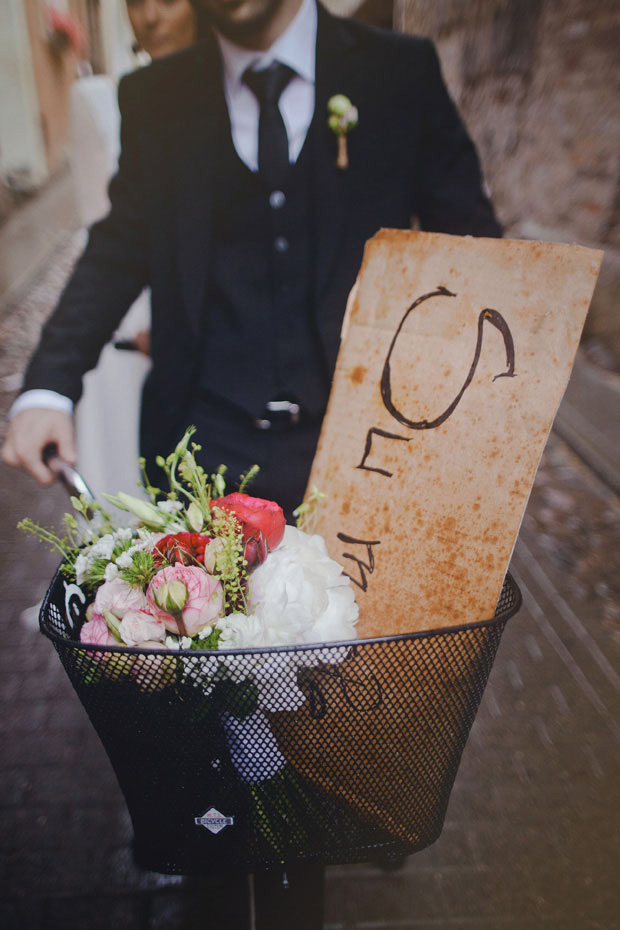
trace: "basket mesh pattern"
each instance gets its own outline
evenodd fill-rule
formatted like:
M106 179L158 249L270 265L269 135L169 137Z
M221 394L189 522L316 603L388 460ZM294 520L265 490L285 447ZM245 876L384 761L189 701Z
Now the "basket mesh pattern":
M153 871L182 874L203 874L214 869L268 867L292 860L319 860L332 865L412 853L432 843L440 834L458 764L484 690L506 621L520 607L520 594L512 578L507 575L493 621L446 630L332 645L229 652L165 652L84 646L77 640L85 609L76 587L67 586L59 572L52 582L41 611L41 630L49 637L110 758L133 819L136 861Z

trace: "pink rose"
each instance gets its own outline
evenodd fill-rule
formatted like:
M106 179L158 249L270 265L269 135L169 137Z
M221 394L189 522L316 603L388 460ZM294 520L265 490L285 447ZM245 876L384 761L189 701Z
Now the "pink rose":
M154 612L168 630L176 634L192 636L205 626L222 615L224 601L221 583L202 569L192 566L185 566L180 563L163 569L154 576L148 588L146 597Z
M119 646L119 642L109 629L104 619L98 617L85 623L80 630L80 641L91 645L102 646Z
M144 593L119 577L103 583L97 590L94 603L94 615L103 615L103 610L107 609L118 618L122 619L128 610L148 610L148 603Z
M267 551L271 551L279 544L283 537L285 525L285 518L281 507L276 502L250 496L243 493L235 492L211 501L210 505L212 509L218 508L235 515L242 527L243 533L243 542L256 538L262 538L266 545L264 555L259 561L264 561Z
M126 612L119 626L119 632L124 642L129 646L144 648L153 648L155 643L159 648L165 639L166 629L163 622L145 610L135 610L131 609Z

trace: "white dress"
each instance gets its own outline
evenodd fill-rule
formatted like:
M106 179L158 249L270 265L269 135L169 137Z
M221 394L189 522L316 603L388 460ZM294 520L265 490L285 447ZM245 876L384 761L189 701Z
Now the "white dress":
M79 470L94 493L99 496L102 491L136 493L139 478L138 457L139 412L142 385L151 363L141 352L117 350L110 343L104 347L97 368L85 375L83 395L76 408L76 433ZM106 214L109 208L107 185L116 168L120 146L120 116L117 104L115 83L107 76L98 75L77 79L72 86L70 104L71 163L78 213L82 224L87 227ZM150 328L150 294L145 290L127 313L113 339L132 339L138 331Z

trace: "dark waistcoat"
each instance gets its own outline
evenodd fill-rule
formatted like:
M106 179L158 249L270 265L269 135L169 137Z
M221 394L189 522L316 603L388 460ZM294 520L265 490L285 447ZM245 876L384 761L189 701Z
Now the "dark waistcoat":
M268 400L294 400L312 417L323 413L329 393L329 379L317 332L313 291L315 250L312 216L311 128L297 163L291 166L280 191L272 191L238 158L229 131L221 134L220 145L225 147L218 164L223 165L212 207L212 231L205 324L205 347L200 384L208 399L240 408L254 418L262 415Z

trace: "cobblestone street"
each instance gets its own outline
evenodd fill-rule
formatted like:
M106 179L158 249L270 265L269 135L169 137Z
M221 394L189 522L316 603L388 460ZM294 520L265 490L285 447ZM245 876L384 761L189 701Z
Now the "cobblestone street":
M389 873L371 865L331 867L327 874L325 930L449 930L615 930L620 927L619 837L620 681L620 499L554 430L544 454L510 568L523 593L524 607L508 624L454 787L443 834L432 847L408 859L403 868ZM0 713L3 749L0 764L1 882L0 925L4 930L205 930L235 930L247 921L227 895L225 884L207 899L200 883L139 871L132 863L130 821L109 763L48 641L38 633L36 603L40 600L56 566L56 558L16 529L17 521L28 514L44 525L57 523L68 502L61 487L42 490L24 476L1 465L0 554L2 577ZM67 229L29 287L4 302L0 323L0 411L3 431L20 372L43 320L80 246L75 233ZM615 437L616 463L620 437Z

